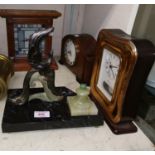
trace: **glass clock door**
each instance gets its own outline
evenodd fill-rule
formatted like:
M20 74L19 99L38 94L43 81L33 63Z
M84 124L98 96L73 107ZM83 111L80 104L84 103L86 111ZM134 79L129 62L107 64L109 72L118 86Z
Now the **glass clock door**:
M40 24L14 24L14 36L15 52L15 57L26 57L28 53L28 49L29 47L28 48L29 39L30 35L34 34L32 33L42 30L46 29ZM40 47L43 51L45 45L45 41L43 41Z

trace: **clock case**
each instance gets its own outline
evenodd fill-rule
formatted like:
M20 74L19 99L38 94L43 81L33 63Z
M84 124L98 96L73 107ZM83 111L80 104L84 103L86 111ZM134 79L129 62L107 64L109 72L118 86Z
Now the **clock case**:
M154 62L155 58L155 48L153 44L149 40L143 39L137 39L128 35L121 30L117 29L104 29L99 32L96 48L96 56L94 64L93 72L91 80L91 96L98 105L102 110L104 114L105 120L109 126L113 133L118 134L131 133L137 131L137 127L132 122L136 116L138 108L141 105L140 100L142 93L147 77ZM113 97L116 102L112 111L110 108L110 101L108 102L105 98L104 94L98 91L97 84L102 55L104 48L110 46L115 52L115 49L120 49L125 52L129 50L133 55L129 56L128 54L124 54L124 61L128 61L126 65L126 72L119 75L118 79L124 79L121 82L117 79L115 87L121 87L117 93L114 92Z
M80 34L76 35L66 35L62 40L61 53L61 57L59 62L62 64L66 65L76 76L77 81L81 83L85 83L89 86L91 77L90 79L92 73L93 65L95 58L95 51L96 41L91 35L87 34ZM65 49L65 43L68 41L66 40L70 40L74 43L76 51L76 59L74 65L70 65L66 62L65 57L65 53L64 55Z

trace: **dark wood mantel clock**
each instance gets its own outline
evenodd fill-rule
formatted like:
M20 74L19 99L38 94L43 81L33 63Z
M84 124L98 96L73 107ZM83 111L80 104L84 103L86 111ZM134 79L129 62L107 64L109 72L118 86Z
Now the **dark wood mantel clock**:
M117 29L104 29L99 32L96 49L96 56L91 83L91 95L101 107L104 113L106 122L114 133L117 134L136 132L137 130L136 126L131 121L136 117L137 111L138 106L140 106L140 100L146 79L152 66L155 59L155 47L150 41L143 39L139 39L133 38L125 33L121 30Z
M95 58L95 54L96 40L91 35L87 34L68 34L70 35L66 35L62 40L61 55L60 63L66 65L76 76L77 81L78 81L81 83L85 83L89 85L90 83L91 76L93 67L93 65Z
M28 40L30 35L37 31L43 30L49 27L52 27L53 23L53 19L55 19L61 16L61 15L62 14L57 11L53 10L23 10L5 9L1 9L0 12L0 16L4 18L6 18L7 31L8 49L8 56L13 60L15 65L14 66L16 71L23 70L28 70L30 67L28 63L27 64L26 56L28 53ZM45 50L44 52L46 56L50 51L51 53L52 41L52 37L48 36L45 41L43 41L40 48ZM56 63L52 63L52 68L57 68L57 67Z

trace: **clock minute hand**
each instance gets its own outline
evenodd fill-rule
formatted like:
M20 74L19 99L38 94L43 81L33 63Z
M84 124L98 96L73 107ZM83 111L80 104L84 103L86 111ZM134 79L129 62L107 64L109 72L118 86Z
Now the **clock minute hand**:
M111 66L110 69L114 78L115 78L115 75L113 70Z
M118 68L118 67L110 64L110 68Z
M118 68L118 67L110 64L110 66L109 66L113 75L114 79L115 77L115 76L114 72L112 68Z

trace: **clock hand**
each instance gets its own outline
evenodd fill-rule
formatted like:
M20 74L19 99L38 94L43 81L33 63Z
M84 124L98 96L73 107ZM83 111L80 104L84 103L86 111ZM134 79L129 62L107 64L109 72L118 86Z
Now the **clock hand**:
M110 67L113 77L115 78L115 75L113 69Z
M113 68L118 68L118 67L113 65L110 63L109 67L111 71L114 78L115 78L115 74L114 73Z
M118 67L110 64L110 68L118 68Z
M68 54L71 55L71 51L67 51Z

